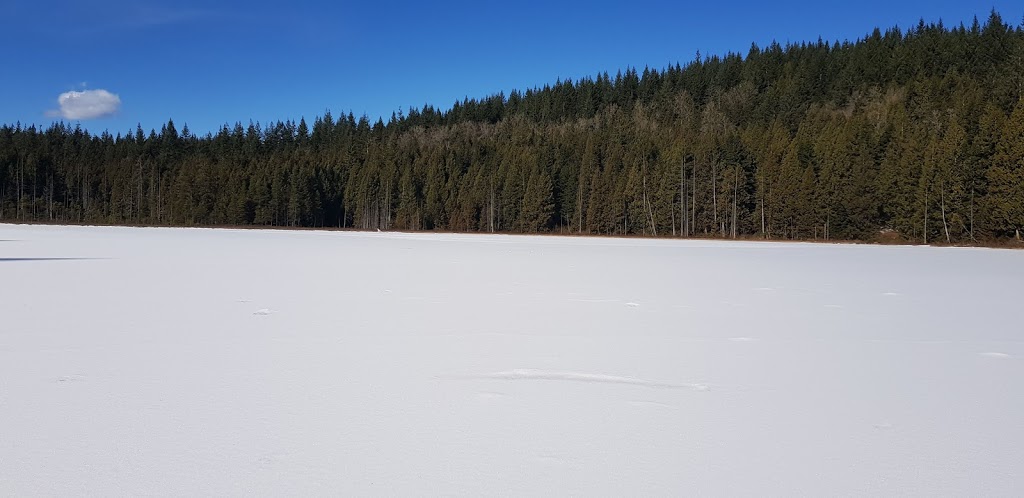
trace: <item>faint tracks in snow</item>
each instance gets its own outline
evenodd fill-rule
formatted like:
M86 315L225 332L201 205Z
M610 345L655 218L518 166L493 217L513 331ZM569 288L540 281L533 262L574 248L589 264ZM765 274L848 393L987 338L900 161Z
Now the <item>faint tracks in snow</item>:
M1009 359L1013 357L1009 354L998 352L982 352L977 355L988 358L1001 359Z
M616 304L620 303L629 308L639 308L641 304L634 301L623 301L619 299L583 298L568 298L567 301L577 303L604 304Z
M72 257L6 257L0 258L0 262L30 262L53 261L79 261L92 260L107 259L105 258L94 258Z
M677 389L685 389L697 391L706 391L710 389L707 385L698 383L673 383L654 381L630 377L615 376L611 375L563 371L554 371L530 369L514 369L506 371L488 373L463 377L471 379L515 381L523 380L544 381L557 381L633 385L654 388Z

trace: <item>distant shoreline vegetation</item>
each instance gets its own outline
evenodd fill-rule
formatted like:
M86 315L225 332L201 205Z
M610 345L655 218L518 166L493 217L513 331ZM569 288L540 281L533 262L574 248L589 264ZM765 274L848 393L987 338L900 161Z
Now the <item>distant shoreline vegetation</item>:
M958 244L999 244L1019 238L1024 230L1024 28L1008 26L995 11L986 22L952 28L923 22L911 30L876 30L857 42L752 46L747 55L711 56L661 70L633 70L459 102L446 112L428 106L395 115L387 122L326 114L313 121L237 124L200 138L170 121L159 131L95 135L59 122L45 129L15 125L0 126L0 221L188 226L270 226L449 231L877 241Z

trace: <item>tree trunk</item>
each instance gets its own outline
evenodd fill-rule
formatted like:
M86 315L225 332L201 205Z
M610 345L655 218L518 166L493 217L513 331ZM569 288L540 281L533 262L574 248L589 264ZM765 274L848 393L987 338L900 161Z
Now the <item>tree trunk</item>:
M691 217L690 222L688 228L688 233L696 233L696 163L695 159L693 163L692 181L692 185L691 189L695 194L690 196L691 206Z
M582 219L583 217L582 191L582 182L579 182L578 187L578 197L577 201L578 219L578 228L577 233L581 234L583 225ZM492 204L493 202L493 193L492 195Z
M24 175L23 170L23 160L19 157L18 161L17 184L17 188L18 192L17 194L16 217L19 221L21 218L22 197L23 185L23 179Z
M736 239L738 235L737 222L737 215L738 217L737 208L738 186L739 172L737 169L734 179L733 206L732 219L732 238Z
M940 201L942 216L944 230L947 241L947 244L951 243L951 240L949 232L945 214L944 199L944 192L942 192L940 196L941 201Z
M923 219L923 242L926 246L928 242L927 227L928 216L927 203L927 196L926 194L923 209L924 214Z
M649 202L647 192L647 159L644 160L643 181L643 199L645 214L648 217L653 236L657 237L657 234L653 216L653 210Z
M976 242L974 231L974 186L972 181L971 193L970 204L970 236L972 241Z
M767 234L765 228L765 205L763 192L762 191L761 202L761 227L762 237L767 238L771 238Z
M686 213L687 198L685 184L685 156L680 165L680 224L680 232L682 237L688 237L688 217Z
M651 204L648 204L648 212L650 219L650 223L653 237L657 237L657 233L656 226L654 221L653 212Z
M675 217L674 214L675 211L673 206L670 210L671 217L672 237L675 237L676 235Z
M712 161L712 193L713 215L714 224L718 225L717 186L717 161Z

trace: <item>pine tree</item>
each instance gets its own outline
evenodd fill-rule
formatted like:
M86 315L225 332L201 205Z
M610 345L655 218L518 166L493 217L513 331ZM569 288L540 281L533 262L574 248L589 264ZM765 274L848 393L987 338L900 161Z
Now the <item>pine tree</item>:
M996 145L991 167L988 171L988 204L991 211L991 217L1002 230L1004 235L1012 235L1019 239L1021 230L1024 229L1024 99L1017 103L1004 128Z

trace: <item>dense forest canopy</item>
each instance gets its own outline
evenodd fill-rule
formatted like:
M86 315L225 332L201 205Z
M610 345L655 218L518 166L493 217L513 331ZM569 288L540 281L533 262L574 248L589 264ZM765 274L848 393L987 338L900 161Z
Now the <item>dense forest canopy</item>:
M707 57L657 70L633 70L458 102L447 112L428 105L394 115L386 122L328 113L312 121L239 124L199 137L169 121L158 131L95 135L60 122L45 129L8 125L0 127L0 221L174 225L259 225L380 229L525 232L876 240L881 234L913 241L963 243L1021 236L1024 216L1024 28L1010 26L994 11L986 22L952 28L922 22L910 30L877 30L857 42L815 42L750 48L749 53Z

